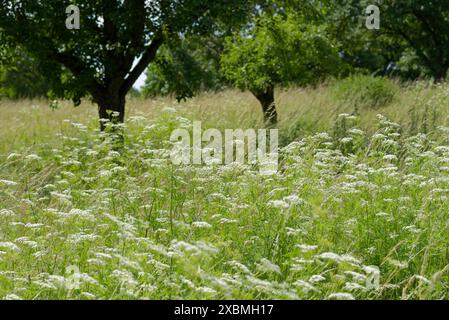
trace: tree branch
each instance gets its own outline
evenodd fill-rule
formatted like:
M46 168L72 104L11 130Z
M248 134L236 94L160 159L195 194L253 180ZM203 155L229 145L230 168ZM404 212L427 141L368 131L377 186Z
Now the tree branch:
M52 55L53 59L62 65L69 69L72 74L77 77L83 73L88 71L88 69L81 60L77 57L66 52L62 53L52 49ZM104 93L104 89L101 84L97 82L93 77L86 85L86 90L93 96L94 100L98 100L100 96Z
M159 29L155 34L154 38L151 43L145 51L140 60L134 68L130 72L128 76L125 80L120 90L120 94L125 94L130 90L141 74L145 71L148 66L156 57L157 52L160 47L163 43L164 39L162 29Z
M403 38L415 51L418 56L428 68L432 71L434 71L434 66L431 60L425 53L417 42L405 32L401 29L399 28L393 29L392 27L388 26L384 28L388 29L387 30L392 32L392 34L396 34Z
M129 23L130 41L128 47L123 54L124 58L122 59L124 60L123 64L126 71L123 77L127 75L130 69L132 68L135 57L135 53L140 51L144 46L145 24L145 0L125 0L125 6L132 6L137 14L133 18Z

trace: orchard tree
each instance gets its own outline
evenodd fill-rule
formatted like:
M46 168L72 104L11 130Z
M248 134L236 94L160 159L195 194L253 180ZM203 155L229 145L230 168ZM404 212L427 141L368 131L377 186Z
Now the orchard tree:
M341 63L338 54L338 49L328 38L325 25L319 17L319 11L313 11L318 8L308 8L306 12L295 10L288 11L288 7L280 7L280 11L268 14L263 14L255 20L253 26L246 31L227 39L225 53L222 58L222 68L225 76L235 84L239 89L251 91L261 104L265 123L268 127L276 125L278 118L275 103L274 92L275 86L285 86L290 84L307 85L316 83L329 75L338 73Z
M0 0L0 38L5 38L12 46L19 45L26 49L29 54L39 62L41 73L45 75L51 85L53 96L72 99L76 105L80 103L82 97L89 95L98 106L100 119L106 119L123 122L125 117L125 97L137 79L157 57L159 48L170 38L179 36L206 35L214 32L216 23L232 23L243 20L251 5L251 1L237 0L84 0L72 1L48 0ZM80 9L80 24L78 29L76 11L68 12L74 14L72 22L67 15L66 9L69 4L76 4L71 9ZM67 25L75 27L68 30Z
M347 26L353 26L346 30L351 32L340 32L340 35L349 35L349 37L357 32L361 35L359 43L370 51L376 47L384 53L390 53L389 59L397 58L399 52L404 56L402 60L410 58L410 49L413 50L421 65L425 67L437 83L444 80L449 69L449 0L403 0L399 1L391 0L378 1L366 0L336 0L335 6L340 14L337 23L342 26L345 21ZM365 28L366 8L374 3L380 8L380 30L369 30ZM345 9L346 13L341 10Z
M215 32L205 37L197 36L186 38L181 36L172 38L161 47L161 53L154 63L150 65L147 71L147 76L143 91L144 96L152 96L174 94L178 100L190 98L202 91L218 90L233 84L224 76L221 66L221 58L224 52L227 38L241 31L246 32L252 25L253 21L258 20L262 15L269 16L278 14L285 15L285 8L304 10L304 6L308 3L301 0L258 0L250 10L247 24L218 24Z
M384 32L393 36L398 37L406 41L409 46L413 49L420 60L430 71L436 82L440 82L444 80L447 74L449 67L449 0L414 0L392 1L390 0L379 6L381 9L381 31L384 27Z
M220 63L225 47L225 39L234 33L246 28L248 24L242 24L217 24L215 32L205 36L173 37L161 47L161 53L154 63L150 65L147 71L147 77L142 92L144 96L149 97L160 95L175 95L178 101L190 98L202 91L216 91L232 84L223 74ZM248 12L248 21L262 14L272 14L289 3L297 2L297 0L257 0Z
M192 97L199 92L204 91L215 91L224 87L228 83L222 74L220 68L220 58L224 48L224 38L226 34L221 31L207 36L193 36L188 38L180 37L171 39L162 46L160 54L154 63L150 65L146 73L147 77L142 92L145 97L150 97L160 95L175 95L178 101Z

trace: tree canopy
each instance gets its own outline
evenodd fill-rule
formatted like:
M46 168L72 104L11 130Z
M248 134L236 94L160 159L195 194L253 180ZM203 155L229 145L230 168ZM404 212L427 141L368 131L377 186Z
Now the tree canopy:
M147 77L142 92L145 97L151 97L159 95L166 95L173 94L179 100L191 98L199 92L209 90L218 90L224 87L227 83L220 69L220 58L224 49L224 39L225 33L217 32L206 37L197 36L186 38L176 38L165 44L161 49L161 53L154 63L150 65L146 73Z
M345 44L346 51L356 65L365 67L369 64L371 68L377 68L390 62L396 62L402 64L407 69L415 69L415 74L421 74L420 68L431 75L437 81L442 81L446 77L449 66L449 15L449 0L435 0L431 1L425 0L382 1L377 4L380 10L380 30L367 30L362 22L364 10L368 5L373 4L371 0L337 0L334 5L335 9L332 22L341 42Z
M233 82L238 88L250 90L260 102L262 106L266 123L276 124L277 114L274 105L274 88L279 85L283 86L291 84L306 85L315 84L327 76L338 73L342 64L338 54L338 46L333 43L328 34L326 23L320 18L321 12L291 10L287 7L281 7L276 14L263 14L255 19L253 25L236 36L227 38L225 53L222 58L222 66L225 76ZM317 13L313 17L311 13Z
M81 98L89 94L98 105L100 118L110 118L111 111L116 114L119 121L124 121L126 93L130 90L137 79L156 58L159 49L164 42L175 35L205 35L213 32L217 23L234 23L243 19L251 6L251 1L239 0L217 0L212 2L203 0L159 0L155 1L135 0L81 0L76 2L81 14L80 29L69 30L65 27L67 3L57 0L38 1L34 0L0 0L0 31L12 45L20 45L34 58L39 62L39 68L51 84L53 96L73 99L76 105L80 103Z
M37 72L38 66L37 62L24 51L18 47L9 51L7 62L0 61L0 97L6 97L10 99L32 98L39 97L45 97L51 88L45 78L41 73Z
M380 10L380 30L368 30L365 25L366 8L374 3L369 0L215 0L80 0L75 3L80 12L80 27L69 30L66 25L68 3L58 0L0 0L0 79L3 95L20 97L49 92L51 98L72 99L77 106L83 97L89 96L99 107L99 118L124 122L126 95L143 72L148 71L144 95L175 94L178 100L191 97L201 90L214 90L229 84L251 91L261 103L266 122L273 124L278 120L274 100L274 87L293 84L302 86L314 84L329 76L344 75L361 70L366 73L380 74L401 68L401 77L414 78L429 74L437 81L445 80L449 66L449 2L445 0L428 1L424 0L384 1L378 3Z
M421 0L407 0L399 2L393 1L387 1L383 7L383 16L385 33L395 37L402 38L413 49L420 60L428 69L436 81L442 81L446 77L449 67L449 1L445 0L435 0L431 1Z

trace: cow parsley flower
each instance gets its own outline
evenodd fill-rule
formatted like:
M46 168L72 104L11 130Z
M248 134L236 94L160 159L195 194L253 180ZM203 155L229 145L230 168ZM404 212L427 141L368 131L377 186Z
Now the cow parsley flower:
M209 223L201 221L197 221L192 223L192 226L199 229L204 229L213 227L209 224Z
M13 181L0 179L0 187L1 185L10 186L15 186L19 184Z
M281 274L281 271L280 267L269 260L265 258L262 258L258 264L257 263L256 268L260 271L264 272Z
M329 294L328 299L341 300L355 300L354 296L351 294L349 293L339 292L337 293Z

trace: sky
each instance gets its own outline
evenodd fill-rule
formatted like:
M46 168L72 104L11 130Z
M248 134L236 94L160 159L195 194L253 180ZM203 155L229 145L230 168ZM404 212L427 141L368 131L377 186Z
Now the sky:
M133 86L136 89L140 90L143 85L144 85L146 77L146 71L144 71L138 79ZM139 61L140 61L141 57L139 57L135 59L134 62L132 69L134 69L134 68Z
M133 87L139 90L140 90L140 89L144 84L146 77L146 73L144 72L138 79L136 82Z

